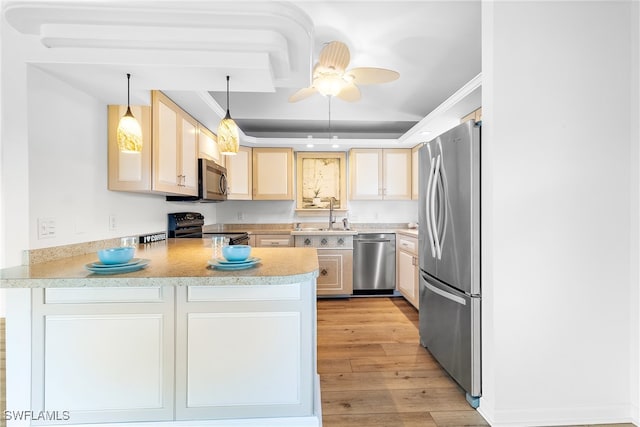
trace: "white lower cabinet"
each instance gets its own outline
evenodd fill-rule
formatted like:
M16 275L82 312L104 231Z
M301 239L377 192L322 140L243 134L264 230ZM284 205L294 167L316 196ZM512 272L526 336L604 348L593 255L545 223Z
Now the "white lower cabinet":
M397 234L396 238L397 276L397 289L414 307L419 308L419 274L418 249L418 243L416 238Z
M69 415L64 424L114 423L148 421L184 426L185 420L257 419L313 415L316 371L315 350L315 282L279 285L233 286L164 287L36 289L32 293L32 387L31 410L56 412ZM31 425L50 424L34 421Z
M151 289L150 295L161 293L160 299L152 298L140 303L140 288L115 288L113 293L107 288L92 290L80 289L83 298L67 298L64 294L73 295L73 290L62 289L45 296L46 290L38 289L33 291L33 316L32 343L34 355L32 369L32 411L68 411L68 424L118 421L173 420L174 340L173 288ZM131 291L132 302L122 305L123 291Z
M293 416L309 415L313 409L312 403L314 366L310 361L315 338L310 332L315 318L310 307L305 307L302 301L310 301L313 286L285 285L273 285L251 290L244 286L181 288L177 289L176 418L185 420Z

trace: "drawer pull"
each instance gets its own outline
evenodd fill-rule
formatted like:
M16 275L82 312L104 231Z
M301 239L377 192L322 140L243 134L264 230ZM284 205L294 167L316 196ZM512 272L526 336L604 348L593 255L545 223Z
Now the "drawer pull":
M326 276L328 273L328 271L327 270L323 268L320 273L322 276Z

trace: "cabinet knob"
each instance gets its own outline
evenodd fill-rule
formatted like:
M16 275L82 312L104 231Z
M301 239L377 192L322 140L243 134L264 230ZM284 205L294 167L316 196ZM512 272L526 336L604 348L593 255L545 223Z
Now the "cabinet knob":
M328 271L327 270L323 268L320 273L322 276L326 276L328 273Z

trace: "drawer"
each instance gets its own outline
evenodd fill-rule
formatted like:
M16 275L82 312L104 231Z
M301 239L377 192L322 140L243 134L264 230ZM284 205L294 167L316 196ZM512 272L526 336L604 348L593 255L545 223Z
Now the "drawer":
M288 247L292 246L292 240L291 236L287 235L255 235L255 243L256 247Z
M417 254L417 240L413 238L398 237L398 248L414 254Z

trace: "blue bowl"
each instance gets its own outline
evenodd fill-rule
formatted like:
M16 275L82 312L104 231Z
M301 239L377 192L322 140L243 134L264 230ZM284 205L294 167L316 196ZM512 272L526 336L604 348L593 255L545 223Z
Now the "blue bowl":
M226 245L228 246L223 246L222 251L224 258L229 261L242 261L246 260L249 256L251 251L251 246L247 245Z
M98 251L98 257L100 261L104 264L117 264L126 263L133 258L135 248L131 247L116 247L114 248L103 249Z

